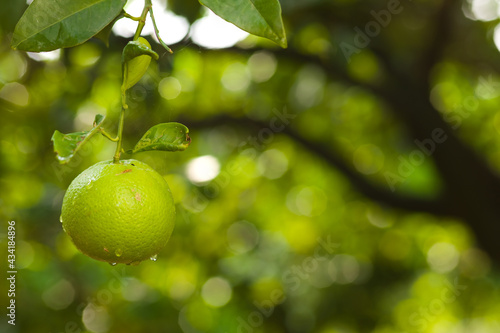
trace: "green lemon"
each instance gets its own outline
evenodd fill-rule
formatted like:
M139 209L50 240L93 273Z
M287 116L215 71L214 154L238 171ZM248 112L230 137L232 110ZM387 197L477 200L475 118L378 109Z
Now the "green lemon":
M168 185L161 175L145 163L133 159L123 160L116 164L111 161L100 162L88 168L75 178L70 185L64 197L61 218L63 228L81 252L92 258L111 263L135 264L150 258L155 258L158 253L167 243L173 230L175 221L175 208L173 198Z

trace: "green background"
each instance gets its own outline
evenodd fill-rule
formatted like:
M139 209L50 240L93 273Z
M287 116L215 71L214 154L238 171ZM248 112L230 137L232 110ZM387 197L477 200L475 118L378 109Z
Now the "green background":
M177 206L177 223L172 238L156 260L135 266L113 266L90 259L77 251L62 230L59 218L63 194L73 178L92 164L112 157L115 146L101 137L93 138L67 166L58 164L49 138L56 129L66 133L90 129L95 113L107 114L104 127L113 134L120 106L121 51L128 41L112 35L109 48L96 39L62 52L59 61L38 61L9 47L13 29L26 6L24 1L2 1L0 17L0 226L2 262L0 297L3 315L0 322L1 332L318 332L325 333L500 332L499 222L500 118L500 60L492 35L498 20L483 22L469 18L469 1L402 1L380 32L364 39L360 34L396 1L282 0L289 49L283 50L265 39L251 37L229 49L208 50L188 40L172 45L173 56L147 37L161 57L130 92L124 132L127 150L153 125L175 120L189 126L193 144L183 153L147 152L133 155L156 169L170 183ZM7 225L9 220L16 220L16 327L7 324ZM197 183L188 178L187 167L197 156L214 156L221 171L212 181ZM168 1L172 9L194 22L202 13L196 1ZM346 44L360 51L346 60ZM414 140L434 148L427 156ZM399 180L391 187L387 177Z

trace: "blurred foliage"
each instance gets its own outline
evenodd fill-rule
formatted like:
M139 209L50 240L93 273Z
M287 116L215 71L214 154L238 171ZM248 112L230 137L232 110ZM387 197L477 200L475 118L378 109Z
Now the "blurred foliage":
M397 170L401 156L407 158L414 148L404 129L373 92L330 78L318 64L294 61L265 41L250 37L239 44L244 52L229 50L207 50L190 43L176 48L174 56L162 55L128 96L130 108L125 121L125 148L131 148L148 128L162 122L182 120L190 129L193 144L184 153L148 152L133 155L159 171L171 185L177 206L177 224L171 240L156 262L145 262L138 266L110 266L79 254L58 223L63 195L71 180L88 166L113 156L114 144L95 136L69 165L58 164L49 139L56 128L65 133L89 129L96 113L106 114L105 127L113 133L120 105L121 51L127 40L112 35L109 50L97 39L62 52L53 60L41 60L37 55L13 51L9 47L13 25L25 6L21 1L2 2L0 41L0 186L2 258L6 258L6 221L15 219L17 234L17 326L11 328L3 317L0 331L35 332L304 332L338 333L467 332L500 332L500 276L488 256L476 246L474 237L466 223L416 212L406 212L377 204L360 195L338 170L281 131L270 131L276 114L286 112L295 116L288 125L310 141L335 144L353 169L379 186L386 186L383 172ZM469 107L467 117L462 117L456 132L471 146L481 153L495 170L500 170L500 119L498 86L484 82L500 82L500 77L477 65L445 60L433 69L431 101L446 116ZM314 19L326 15L319 1L282 1L291 47L303 54L341 59L351 78L372 83L387 77L377 57L366 48L347 62L342 57L338 42L352 39L353 29L328 29ZM432 1L415 1L378 37L393 42L390 52L404 64L429 38L425 17L435 9ZM399 191L432 198L441 188L433 163L428 159L400 185ZM372 8L385 8L384 1L336 1L332 1L338 19L353 27L364 23ZM486 38L493 28L485 22L476 36L464 26L464 39L477 46L473 52L492 52L493 42ZM202 14L183 1L169 1L174 11L193 22ZM261 128L210 121L221 116L269 124ZM5 269L0 284L2 306L7 305ZM472 52L453 43L456 52ZM457 11L457 19L467 20Z

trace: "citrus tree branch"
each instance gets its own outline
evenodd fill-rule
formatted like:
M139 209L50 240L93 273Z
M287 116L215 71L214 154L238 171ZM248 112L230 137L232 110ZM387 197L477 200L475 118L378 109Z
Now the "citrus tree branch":
M434 26L430 33L432 35L429 37L430 41L425 52L423 54L420 67L420 73L422 82L427 88L428 82L428 78L432 69L441 58L451 36L452 32L452 27L451 29L453 15L455 15L454 11L455 7L454 6L457 2L453 0L443 0L438 10L433 21Z
M407 195L397 194L374 184L357 172L342 158L340 153L333 144L324 144L311 141L290 128L286 127L281 133L291 138L303 148L307 151L313 153L321 159L337 170L363 195L372 200L381 204L404 210L425 212L441 216L451 216L455 214L446 203L446 198L426 199ZM257 131L269 125L263 121L259 121L251 119L229 117L231 116L222 115L207 119L197 121L190 119L182 119L193 130L197 128L212 128L221 124L229 124L242 129L247 129L251 128Z

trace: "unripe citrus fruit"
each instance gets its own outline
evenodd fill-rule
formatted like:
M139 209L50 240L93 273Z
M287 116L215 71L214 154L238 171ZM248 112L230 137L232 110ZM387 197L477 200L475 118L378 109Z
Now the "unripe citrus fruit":
M175 217L175 208L173 198L168 185L161 175L145 163L133 159L122 160L115 164L110 161L99 162L85 170L72 181L64 197L61 218L63 228L80 251L92 258L111 263L135 264L155 256L166 244L169 239L174 227Z

